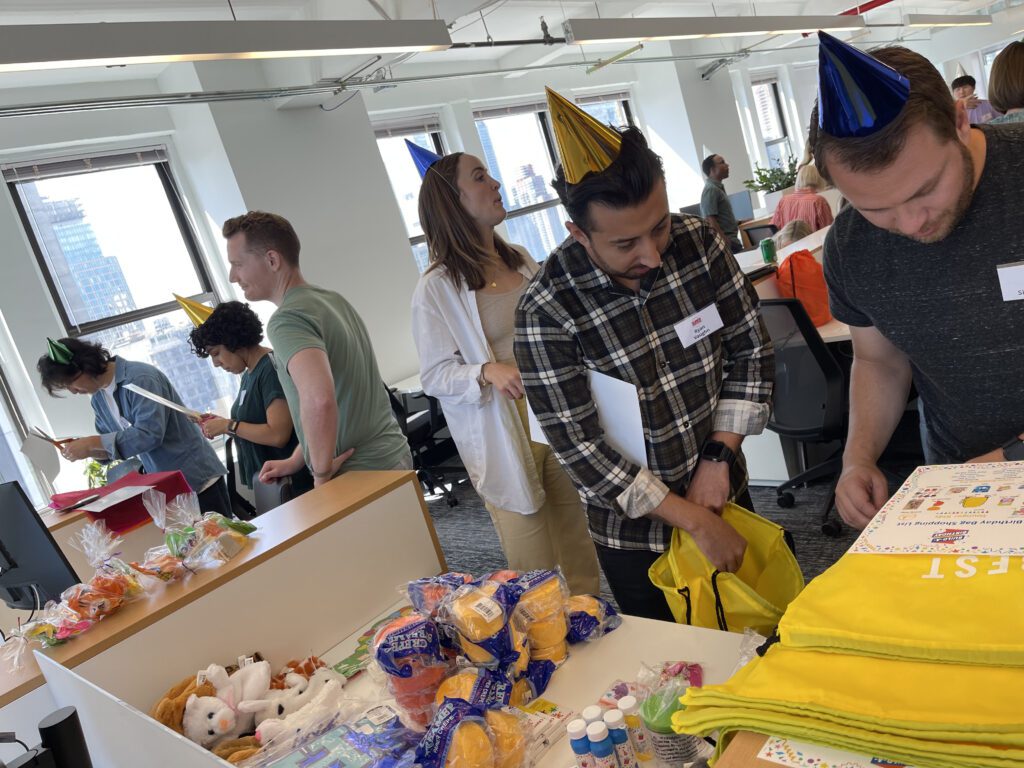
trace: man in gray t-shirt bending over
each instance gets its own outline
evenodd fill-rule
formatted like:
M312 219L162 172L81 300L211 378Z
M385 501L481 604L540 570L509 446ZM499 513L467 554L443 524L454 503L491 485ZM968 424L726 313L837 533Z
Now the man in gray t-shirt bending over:
M892 121L864 137L835 136L844 126L824 112L820 129L817 109L830 107L826 96L812 113L810 138L819 172L834 183L850 204L836 219L823 248L833 316L850 325L854 348L849 431L837 494L837 507L847 523L863 529L888 497L887 481L876 465L904 410L912 379L923 403L930 463L950 463L978 459L997 461L1020 456L1017 435L1024 427L1024 301L1005 300L996 267L1024 259L1017 212L1024 195L1024 126L971 127L964 106L953 101L939 73L925 58L902 47L875 50L872 55L909 80L909 94Z

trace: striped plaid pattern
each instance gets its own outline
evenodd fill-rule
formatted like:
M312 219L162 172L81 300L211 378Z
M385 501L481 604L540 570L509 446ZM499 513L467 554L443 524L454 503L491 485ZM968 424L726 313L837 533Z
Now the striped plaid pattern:
M646 275L637 294L618 284L591 262L583 247L570 238L554 250L526 291L517 308L515 354L527 395L551 446L581 492L594 541L613 548L665 551L670 539L670 527L645 516L662 502L669 489L682 493L699 459L700 447L711 432L721 430L747 435L760 433L767 421L774 374L773 350L758 309L755 291L718 235L695 216L673 215L670 240L661 268ZM604 442L585 374L588 368L637 385L646 440L649 471L629 461ZM725 327L685 349L673 326L715 303ZM745 488L746 470L742 458L733 469L733 491Z

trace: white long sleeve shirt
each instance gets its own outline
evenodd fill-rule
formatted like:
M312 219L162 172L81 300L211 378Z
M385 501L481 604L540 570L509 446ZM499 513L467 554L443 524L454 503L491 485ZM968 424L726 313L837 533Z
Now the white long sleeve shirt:
M420 379L424 393L438 399L463 462L478 494L494 507L521 514L533 514L544 504L545 494L531 455L529 441L514 403L488 384L481 386L479 378L484 363L496 362L483 329L474 292L464 286L457 288L442 267L422 275L413 296L412 305L413 333L420 360ZM520 271L528 280L539 270L536 262L528 256Z

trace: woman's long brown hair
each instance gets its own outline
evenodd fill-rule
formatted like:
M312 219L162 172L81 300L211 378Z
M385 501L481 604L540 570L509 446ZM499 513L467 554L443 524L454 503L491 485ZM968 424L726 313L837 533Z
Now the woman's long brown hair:
M458 162L465 153L457 152L445 156L430 166L424 178L419 195L418 212L428 247L430 264L427 273L442 266L447 269L447 275L458 288L465 283L470 290L480 290L485 286L484 269L484 247L476 224L461 203L457 182ZM524 257L495 234L495 247L500 258L511 269L519 269L525 262Z

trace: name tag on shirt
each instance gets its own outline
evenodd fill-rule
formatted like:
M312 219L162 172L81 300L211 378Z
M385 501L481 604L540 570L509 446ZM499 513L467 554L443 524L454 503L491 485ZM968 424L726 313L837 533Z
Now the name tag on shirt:
M1024 261L998 265L997 272L1002 294L1003 301L1014 301L1024 299Z
M238 401L238 405L241 407L244 403L247 392L247 390L241 390L239 396Z
M674 328L684 347L687 348L722 328L724 324L714 302L676 324Z

